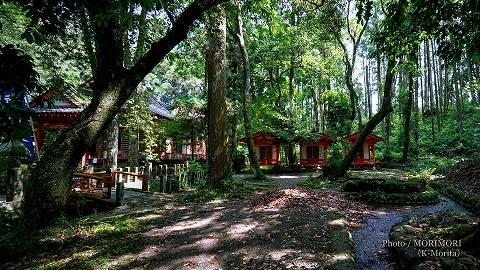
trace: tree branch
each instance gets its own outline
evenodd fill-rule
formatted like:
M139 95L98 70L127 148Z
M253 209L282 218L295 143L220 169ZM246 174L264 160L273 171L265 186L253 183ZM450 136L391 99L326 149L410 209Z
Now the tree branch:
M146 52L144 56L140 58L136 64L128 71L128 75L134 84L135 83L141 81L176 45L186 38L191 25L194 21L201 17L202 14L213 6L220 4L227 0L197 0L192 3L183 11L167 33L159 40L153 43L152 44L148 52Z

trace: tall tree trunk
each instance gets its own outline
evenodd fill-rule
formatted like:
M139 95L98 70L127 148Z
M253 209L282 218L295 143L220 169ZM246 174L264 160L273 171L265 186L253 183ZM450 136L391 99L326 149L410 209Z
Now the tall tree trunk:
M122 28L115 17L106 17L103 24L94 24L97 66L94 76L93 92L94 94L90 103L71 127L63 131L59 137L53 143L46 147L36 167L32 172L30 180L26 185L24 210L25 222L30 227L40 226L52 221L62 212L65 201L70 191L70 180L72 175L86 150L95 145L98 140L105 131L144 77L179 43L186 38L190 26L208 9L224 1L220 0L196 0L181 13L171 29L161 38L152 43L149 51L130 69L123 68L123 55ZM115 9L112 1L85 1L90 17L100 16Z
M230 144L230 158L232 167L233 168L231 169L236 171L235 165L238 158L237 155L238 155L237 151L238 141L237 131L238 123L238 115L235 111L231 117L231 120L229 124L230 126L230 136L229 140Z
M427 70L428 82L428 90L430 103L429 106L430 110L431 126L431 130L432 140L435 141L435 129L434 120L436 113L435 114L434 97L434 92L432 82L431 62L430 61L430 49L429 42L427 41L425 42L426 54L426 61L427 67L426 65Z
M318 93L317 88L318 90L318 86L316 86L312 85L310 89L311 89L313 112L314 124L314 128L316 132L319 132L320 130L320 114L319 110Z
M336 178L343 177L347 172L354 158L363 145L364 142L367 137L375 128L393 109L391 102L392 96L392 86L394 74L394 69L396 65L396 60L389 58L388 61L385 79L384 90L383 95L382 106L379 110L365 125L361 131L356 143L352 147L339 165L335 169L332 176Z
M419 97L419 93L418 88L419 90L419 85L421 85L421 76L417 76L415 80L414 89L415 93L414 106L413 108L415 113L414 116L415 116L414 123L414 133L415 149L415 153L418 157L420 151L419 149L419 145L420 129L419 131L420 125L420 120ZM417 55L416 60L416 64L419 69L420 62ZM419 50L416 51L419 52Z
M370 83L370 72L368 72L367 77L367 86L368 92L367 90L368 111L368 115L369 119L371 118L373 114L372 107L373 107L372 102L372 91ZM367 71L369 71L368 66L367 67Z
M105 170L106 168L110 168L114 169L117 168L118 146L119 134L119 130L117 117L115 117L105 134L106 135L104 139L104 145L106 148L107 155L105 163Z
M452 79L453 83L453 87L455 95L455 103L456 107L457 119L458 126L457 126L459 134L460 133L462 133L463 127L463 102L461 94L461 90L459 86L458 85L458 68L456 63L453 68L453 75Z
M403 145L402 158L402 162L406 162L408 160L408 156L410 140L410 122L413 100L413 71L409 70L408 75L408 88L407 101L405 105L404 116L404 136ZM415 58L415 56L410 56L411 60L416 62L416 60L411 58Z
M237 16L237 22L238 32L236 35L236 39L240 49L242 57L243 69L244 86L243 97L243 111L244 129L247 142L247 145L251 166L253 173L257 179L261 179L265 178L260 168L259 162L256 153L252 135L251 126L250 108L251 98L251 77L249 57L247 49L245 44L243 32L243 21L239 12Z
M225 74L226 32L226 20L224 8L219 6L213 8L209 15L208 26L208 56L207 60L208 86L208 102L207 106L208 124L208 186L218 188L222 186L222 180L226 178L230 173L230 162L228 153L227 138L227 123L226 116L227 112L226 101L226 78Z

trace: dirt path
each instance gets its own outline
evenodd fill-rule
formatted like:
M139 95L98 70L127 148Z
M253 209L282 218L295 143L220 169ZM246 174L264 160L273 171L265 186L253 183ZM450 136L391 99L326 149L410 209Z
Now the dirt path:
M405 219L415 216L419 216L434 213L468 213L468 211L447 197L441 196L440 202L434 205L415 207L382 208L376 209L374 216L365 217L365 225L362 227L353 231L352 235L355 243L355 253L358 269L369 269L384 270L395 269L386 256L387 252L383 242L388 239L388 235L390 230L393 225Z
M279 189L280 188L284 188L295 187L300 181L308 179L310 176L310 174L304 174L306 173L302 174L278 174L268 175L268 177L276 181L277 181Z
M207 269L322 269L334 263L345 264L352 268L353 247L345 224L360 214L350 209L363 209L361 205L356 206L354 202L345 199L338 192L330 190L315 191L295 188L297 182L309 176L283 175L276 175L271 178L278 180L280 188L259 193L245 199L218 201L202 204L193 204L180 201L178 197L137 193L127 193L126 205L107 213L99 220L83 225L75 232L75 236L68 235L50 236L43 242L45 246L38 249L39 253L23 259L21 263L14 264L8 269L19 269L34 265L51 269Z

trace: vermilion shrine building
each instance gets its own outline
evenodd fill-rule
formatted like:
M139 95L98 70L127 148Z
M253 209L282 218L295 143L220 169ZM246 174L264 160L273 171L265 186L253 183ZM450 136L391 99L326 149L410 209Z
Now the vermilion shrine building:
M328 145L336 141L334 139L323 134L320 134L319 138L315 141L300 140L300 165L305 166L320 166L325 165L328 158Z
M259 161L260 165L277 165L280 159L280 142L278 138L272 133L268 132L257 132L252 135L254 143L256 154ZM246 142L246 137L242 137L239 141Z
M54 90L50 90L39 97L29 102L29 106L34 112L32 119L32 123L34 131L35 149L39 154L45 143L46 132L60 128L68 128L77 118L89 103L89 98L81 95L72 90L66 93L60 93ZM177 153L174 148L172 139L168 139L164 147L158 150L162 159L185 159L190 153L190 146L182 146L182 153ZM128 162L129 140L128 133L119 128L118 145L118 155L117 157L119 162ZM159 120L168 120L174 118L163 104L152 97L150 108L151 113ZM89 158L101 163L104 155L105 148L100 140L96 146L95 153L85 153L81 164L84 165ZM205 148L203 143L196 147L196 158L201 159L205 157ZM140 140L144 135L140 129Z
M373 134L369 134L366 139L364 143L362 148L357 152L357 154L352 163L352 165L359 166L375 166L379 162L375 158L375 144L379 142L384 141L384 139L380 137ZM356 132L344 138L353 144L355 144L361 132Z

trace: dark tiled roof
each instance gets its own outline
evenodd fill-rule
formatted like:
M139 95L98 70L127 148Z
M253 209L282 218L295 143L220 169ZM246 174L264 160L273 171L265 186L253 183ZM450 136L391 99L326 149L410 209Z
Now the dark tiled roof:
M164 103L158 100L156 97L152 96L150 97L151 103L149 108L151 112L161 117L168 119L172 119L174 117L173 116L167 109Z
M55 99L62 98L70 103L63 107L52 107L54 108L36 106L31 109L38 113L76 113L80 112L87 106L89 102L89 98L81 93L72 89L71 89L65 93L59 93L55 91L51 90L49 91L51 94L45 96L45 100L51 99L51 100ZM168 119L172 119L173 115L169 112L164 103L158 100L155 96L151 96L150 99L151 103L149 107L150 111L154 114L162 118ZM124 104L123 108L127 108ZM56 106L55 102L53 105Z
M83 108L44 108L36 107L31 109L37 113L79 113L83 111Z

